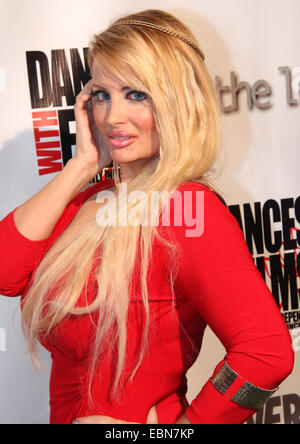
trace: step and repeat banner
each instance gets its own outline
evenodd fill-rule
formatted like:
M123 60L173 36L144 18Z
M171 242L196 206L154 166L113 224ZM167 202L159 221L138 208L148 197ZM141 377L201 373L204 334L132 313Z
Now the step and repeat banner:
M75 125L73 108L76 96L88 78L86 58L88 43L93 34L105 29L111 21L123 15L145 9L164 9L184 21L193 31L201 48L206 55L206 64L215 82L221 112L223 135L223 148L213 181L222 193L242 229L255 263L272 292L292 337L295 354L295 369L264 407L247 422L251 424L300 424L300 278L300 173L300 93L300 30L299 26L300 4L298 0L191 0L187 2L172 0L161 1L87 0L54 0L50 1L29 0L25 2L0 0L0 31L1 35L0 62L0 219L39 190L60 171L75 152ZM20 327L19 298L0 297L0 423L49 423L49 400L48 393L51 359L45 350L40 350L45 369L39 373L33 370ZM188 374L188 401L192 401L225 353L222 345L208 328L199 358ZM105 170L96 180L111 176L111 170Z

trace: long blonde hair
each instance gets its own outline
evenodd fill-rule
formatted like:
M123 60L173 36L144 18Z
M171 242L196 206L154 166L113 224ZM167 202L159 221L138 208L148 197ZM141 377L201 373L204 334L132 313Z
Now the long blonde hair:
M128 193L135 190L144 191L146 198L139 205L141 219L148 206L148 198L152 190L172 192L184 181L207 182L206 175L215 162L220 146L220 118L213 81L200 55L188 44L172 36L147 27L132 25L115 26L120 20L129 19L143 20L160 25L185 36L195 42L195 38L189 29L173 15L161 10L147 10L120 18L105 31L94 36L90 43L88 58L90 70L95 59L101 68L123 83L148 94L152 101L155 121L160 141L160 155L151 159L135 178L128 183ZM145 318L143 339L132 375L132 379L147 350L149 323L147 277L154 237L160 239L171 254L169 269L171 283L175 280L178 251L177 245L161 238L155 226L131 225L124 226L112 225L101 228L93 217L71 241L65 243L55 255L45 255L37 269L32 283L23 305L23 327L32 357L36 359L36 345L39 338L47 336L51 330L70 315L81 315L97 312L98 320L95 330L95 339L91 357L91 375L93 375L101 357L108 352L107 343L111 349L116 345L118 352L112 398L117 399L121 389L120 383L125 361L127 336L126 325L132 278L137 256L140 251L139 278ZM79 308L77 302L85 287L94 262L97 257L101 259L95 269L95 278L98 285L98 291L92 304ZM131 203L126 210L133 208L135 204Z

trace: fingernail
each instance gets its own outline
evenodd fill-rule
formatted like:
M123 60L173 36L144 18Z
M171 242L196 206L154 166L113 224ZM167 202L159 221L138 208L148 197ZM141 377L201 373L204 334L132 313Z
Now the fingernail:
M79 422L76 418L75 420L73 420L72 424L79 424Z

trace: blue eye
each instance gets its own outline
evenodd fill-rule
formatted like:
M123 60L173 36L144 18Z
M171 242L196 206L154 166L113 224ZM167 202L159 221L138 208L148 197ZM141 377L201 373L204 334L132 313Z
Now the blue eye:
M134 99L129 99L132 100L141 101L146 99L148 96L144 93L140 91L130 91L132 92L128 93L127 98L132 95L134 96Z
M106 101L110 99L110 98L109 94L105 91L99 90L95 91L93 91L92 90L91 95L97 99L95 100L99 102L103 101Z
M126 95L126 99L133 101L142 101L148 98L147 94L143 92L134 90L132 91L131 91ZM92 97L95 97L97 103L98 102L110 101L110 96L106 91L102 90L97 90L91 92ZM131 99L130 96L134 96Z

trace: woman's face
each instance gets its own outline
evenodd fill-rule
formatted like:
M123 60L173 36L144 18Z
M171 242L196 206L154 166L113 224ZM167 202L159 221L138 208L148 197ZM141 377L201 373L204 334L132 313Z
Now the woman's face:
M101 133L110 153L112 160L120 164L122 178L122 166L130 169L133 174L136 171L151 158L159 152L159 139L155 124L152 108L152 101L145 93L134 90L126 85L122 84L100 72L94 64L92 72L94 82L92 89L93 116L97 127Z

